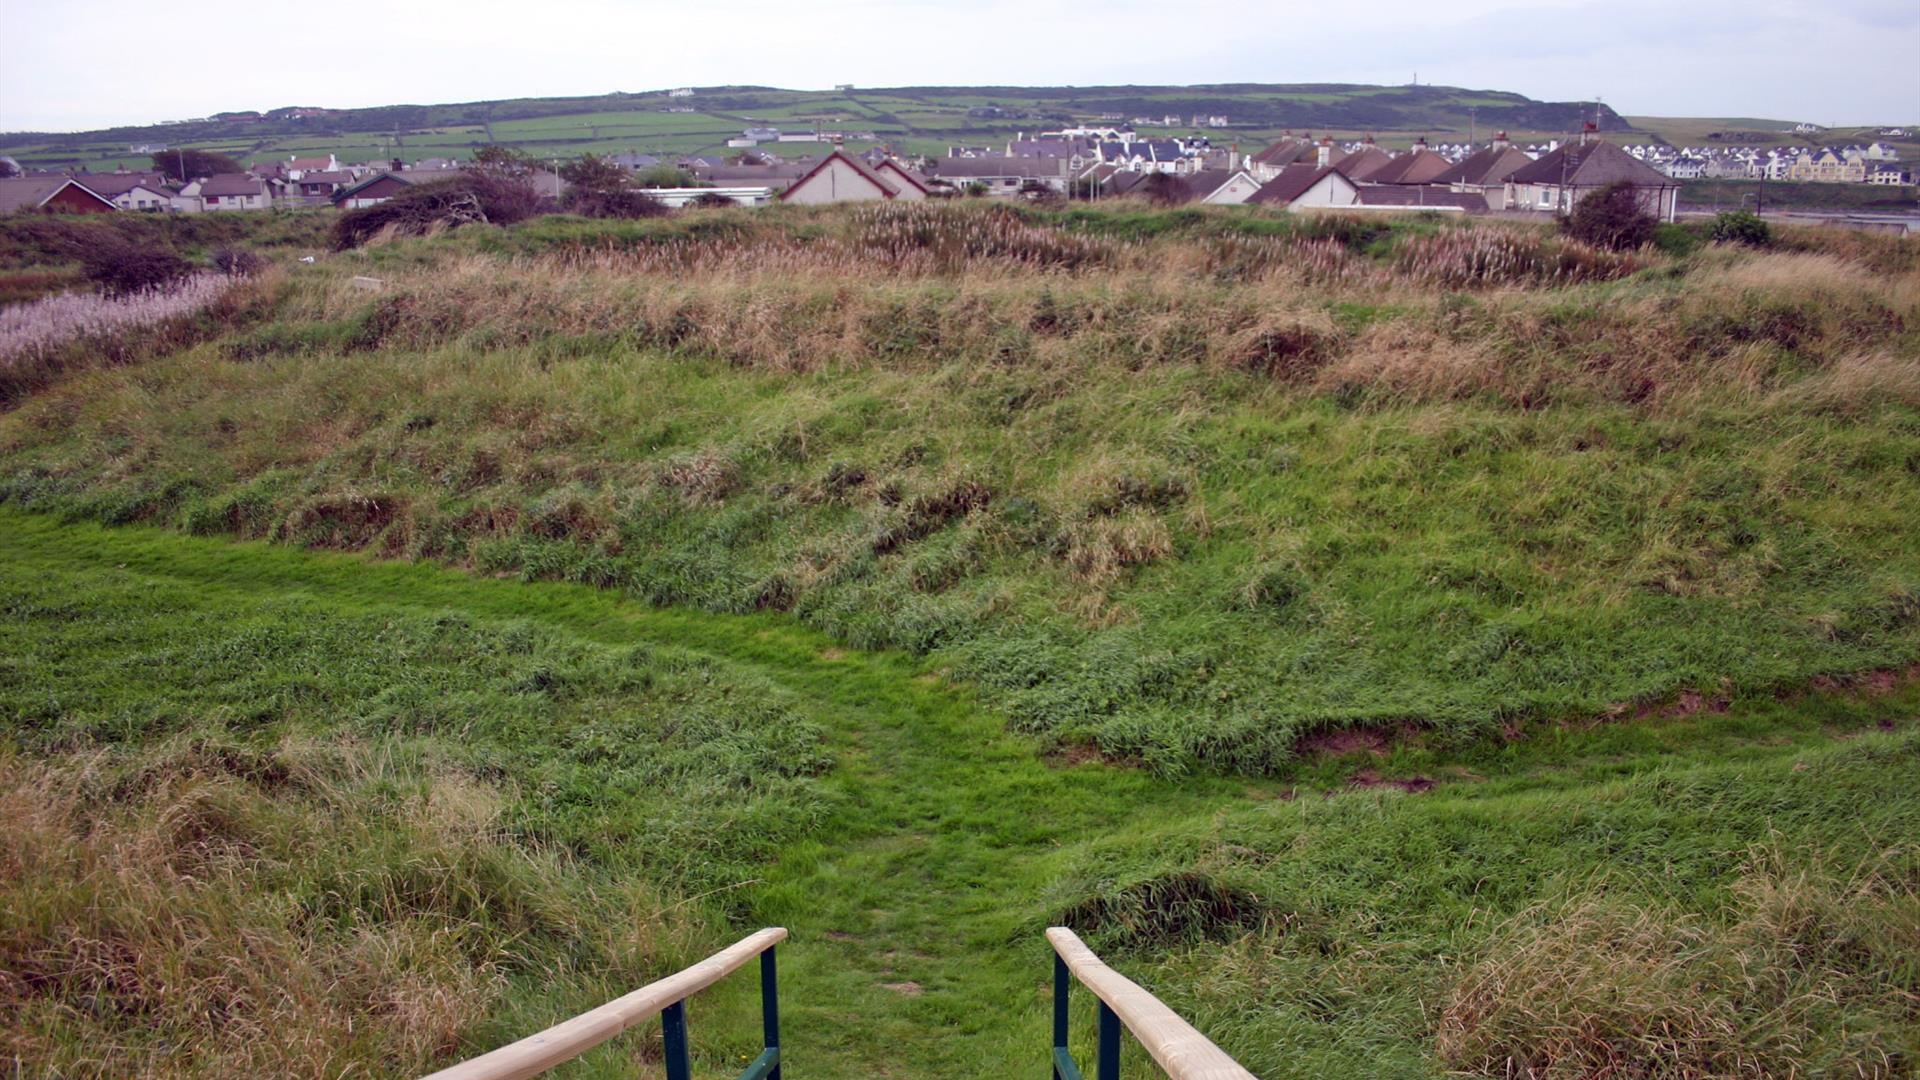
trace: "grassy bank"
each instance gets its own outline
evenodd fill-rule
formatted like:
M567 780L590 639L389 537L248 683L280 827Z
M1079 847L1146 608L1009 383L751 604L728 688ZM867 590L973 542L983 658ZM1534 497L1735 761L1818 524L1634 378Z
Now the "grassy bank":
M1042 926L1068 922L1262 1076L1499 1074L1510 1059L1552 1075L1592 1075L1610 1066L1650 1076L1905 1075L1920 1058L1920 939L1914 938L1920 683L1899 674L1785 700L1760 694L1618 724L1553 728L1463 753L1429 745L1333 747L1292 782L1179 779L1047 756L910 656L845 652L781 615L715 616L650 608L597 588L490 580L430 568L58 521L0 511L10 558L0 569L7 812L0 835L6 1054L35 1072L69 1075L416 1072L520 1035L697 955L740 925L788 924L782 964L789 1060L812 1076L1000 1076L1037 1066L1049 1021ZM717 1072L750 1048L751 979L704 994L693 1006L696 1051ZM656 1036L643 1028L594 1056L577 1075L658 1075Z
M1920 1065L1920 728L1920 252L1888 238L1782 229L1774 247L1600 252L1511 223L976 206L702 212L624 225L551 218L282 263L162 331L106 331L0 364L0 967L1 1055L46 1075L409 1074L460 1059L616 995L761 924L793 929L780 963L795 1076L1001 1077L1039 1066L1049 1019L1043 927L1068 923L1261 1076L1910 1076ZM695 1052L717 1074L754 1049L751 978L695 1000ZM642 1029L581 1064L578 1075L658 1075L657 1035Z
M1911 244L1791 232L1774 252L1708 247L1684 257L1596 252L1521 226L1303 220L1280 214L962 208L704 214L613 227L561 219L387 246L288 271L228 334L149 362L65 377L0 417L0 497L69 515L451 562L487 573L577 581L714 612L787 611L850 646L912 650L974 684L1019 730L1175 774L1198 767L1276 774L1328 731L1421 732L1459 746L1532 722L1623 713L1685 693L1765 691L1920 657L1920 542L1906 508L1920 503L1920 276Z

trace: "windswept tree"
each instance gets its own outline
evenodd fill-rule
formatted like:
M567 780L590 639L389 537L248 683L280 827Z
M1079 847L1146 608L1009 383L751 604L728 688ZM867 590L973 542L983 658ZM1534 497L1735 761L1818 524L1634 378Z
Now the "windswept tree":
M627 190L632 176L627 170L600 156L589 153L577 159L560 166L559 175L576 191L597 195Z
M172 181L185 183L196 178L218 175L243 173L245 169L239 162L228 156L210 151L188 148L179 148L154 153L151 159L153 169Z
M524 177L535 171L538 165L537 160L528 152L497 144L490 144L479 148L474 154L472 164L474 168L497 176Z

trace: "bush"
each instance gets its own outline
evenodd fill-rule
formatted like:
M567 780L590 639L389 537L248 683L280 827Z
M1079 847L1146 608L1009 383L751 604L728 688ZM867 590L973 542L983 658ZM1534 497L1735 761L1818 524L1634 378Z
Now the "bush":
M239 277L250 276L264 269L269 262L266 258L249 249L229 246L223 246L214 252L212 257L215 268L230 276Z
M592 218L615 219L640 219L666 216L670 211L664 203L643 191L632 189L621 189L598 191L574 187L563 200L564 207L571 212Z
M1563 224L1564 230L1573 237L1595 246L1616 250L1629 250L1641 247L1652 241L1659 223L1656 217L1644 210L1636 186L1623 181L1609 185L1583 198Z
M693 199L688 205L696 208L709 209L721 209L730 208L738 205L733 199L715 192L704 192Z
M469 223L508 224L533 216L539 209L540 197L523 178L474 171L452 179L414 187L380 204L345 212L335 224L332 237L333 250L346 250L361 245L388 228L403 234L419 235L440 224L450 228Z
M1754 247L1766 247L1772 245L1771 227L1753 211L1736 210L1719 213L1712 226L1711 237L1716 242L1736 243Z
M106 293L118 296L162 288L185 277L191 270L190 264L171 249L138 244L102 236L99 241L87 247L81 254L85 275Z

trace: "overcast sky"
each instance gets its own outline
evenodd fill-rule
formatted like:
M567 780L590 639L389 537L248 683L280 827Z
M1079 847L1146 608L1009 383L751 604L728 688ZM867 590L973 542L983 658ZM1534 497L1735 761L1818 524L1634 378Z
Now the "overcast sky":
M1550 0L1520 6L1508 0L1372 0L1360 10L1343 3L1296 5L1262 0L1053 2L1049 0L734 0L724 3L587 0L413 0L375 4L252 4L201 6L98 0L79 6L33 0L0 0L0 130L77 130L289 105L342 107L600 93L733 83L820 90L844 81L864 86L1173 84L1258 82L1425 82L1514 91L1547 100L1601 99L1628 115L1745 116L1835 124L1920 122L1920 3L1915 0L1604 0Z

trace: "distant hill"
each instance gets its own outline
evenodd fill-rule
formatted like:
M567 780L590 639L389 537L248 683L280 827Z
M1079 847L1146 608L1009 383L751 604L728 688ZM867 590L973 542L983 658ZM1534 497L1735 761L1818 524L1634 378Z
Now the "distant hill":
M1189 86L1027 87L904 87L812 92L753 86L699 87L688 97L666 91L333 110L312 106L280 108L257 114L232 114L185 123L117 127L84 133L0 133L0 151L28 164L109 166L140 161L136 146L187 145L219 149L248 158L331 151L353 158L455 155L492 141L559 155L626 149L683 153L719 148L751 120L802 131L825 125L916 151L937 151L949 142L1001 142L1015 133L1076 122L1150 120L1149 130L1192 130L1194 118L1225 117L1227 127L1212 129L1218 139L1257 143L1287 129L1343 134L1378 133L1387 141L1505 129L1518 133L1565 134L1594 119L1603 131L1625 131L1630 125L1610 108L1591 102L1542 102L1509 92L1426 85L1236 84Z

